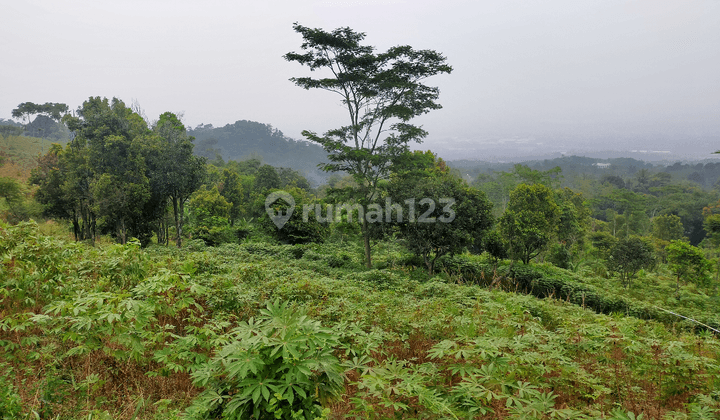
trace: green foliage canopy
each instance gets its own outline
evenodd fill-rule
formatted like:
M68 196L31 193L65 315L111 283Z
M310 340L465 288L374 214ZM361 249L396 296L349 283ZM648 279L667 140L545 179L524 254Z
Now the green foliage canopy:
M632 236L618 240L611 250L608 257L607 264L610 271L618 273L625 285L629 288L632 280L639 270L645 268L649 268L655 264L655 259L652 245L640 237Z
M168 111L160 116L159 120L153 129L155 135L156 149L159 153L152 156L153 175L162 191L171 201L175 225L176 245L181 248L184 224L185 204L190 197L202 184L206 173L205 158L193 155L193 138L188 136L184 126L177 116Z
M219 192L216 186L207 190L204 186L193 193L188 203L191 222L190 233L195 237L204 240L206 244L212 246L227 242L231 242L234 238L233 232L230 226L229 219L233 204L228 202Z
M666 215L659 215L652 219L652 235L656 238L666 241L681 240L684 235L684 228L680 217L672 214L668 214Z
M511 257L522 261L526 264L543 250L557 233L560 216L560 210L554 199L554 194L549 188L541 184L530 185L520 184L510 195L508 206L499 221L499 229L508 243Z
M465 248L470 247L476 242L481 244L484 235L494 222L491 213L492 205L483 192L470 188L461 180L447 173L440 173L425 178L413 188L405 191L416 207L414 220L405 220L400 225L400 232L409 250L422 257L428 270L429 274L433 274L436 260L443 255L462 252Z
M677 282L676 293L679 294L681 280L686 282L692 279L697 283L703 283L707 278L707 274L711 267L711 263L706 258L702 250L682 240L674 240L666 247L668 267L676 276Z

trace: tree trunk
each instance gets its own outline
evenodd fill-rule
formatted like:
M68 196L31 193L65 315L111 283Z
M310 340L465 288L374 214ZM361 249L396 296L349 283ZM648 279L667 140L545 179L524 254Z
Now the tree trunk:
M437 260L441 254L441 252L437 250L435 255L430 262L429 273L431 277L434 273L434 267Z
M159 245L168 245L169 238L169 225L167 219L167 215L163 214L160 218L158 222L157 231L157 239Z
M178 200L179 217L178 230L178 237L179 239L178 246L179 248L182 244L182 238L184 223L184 202L182 199Z
M157 220L157 224L155 227L155 231L158 245L159 245L163 244L164 240L164 231L163 220L164 219L160 218Z
M173 207L174 217L176 232L176 246L181 249L182 246L182 232L184 221L184 203L182 198L173 197Z
M127 230L125 224L124 219L122 219L117 223L119 223L119 227L118 225L119 231L120 241L121 245L125 245L127 242Z
M181 240L181 221L179 215L179 211L183 211L180 209L179 200L175 197L172 198L173 206L173 210L176 232L176 246L180 249L182 245Z
M94 214L90 211L90 228L91 244L94 248L95 245L96 235L96 222Z
M76 212L73 209L72 218L73 232L76 243L80 240L80 226L78 217Z
M366 268L370 269L372 268L370 242L368 225L366 220L364 217L362 225L362 230L364 245L365 252Z

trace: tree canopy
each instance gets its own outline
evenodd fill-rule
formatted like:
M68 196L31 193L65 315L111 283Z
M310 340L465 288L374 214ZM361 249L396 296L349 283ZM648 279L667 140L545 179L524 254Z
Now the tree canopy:
M668 264L669 269L676 275L677 284L676 287L676 294L679 295L681 281L687 281L694 279L696 283L701 283L707 278L707 273L711 267L711 263L706 259L702 250L684 241L678 240L674 240L666 247Z
M39 186L37 196L49 216L70 219L76 239L94 242L98 228L105 233L111 233L123 244L133 235L147 244L155 229L161 238L158 223L163 220L168 200L173 204L178 247L181 243L184 203L199 186L205 171L204 159L193 155L192 139L188 137L182 124L173 113L161 114L157 125L151 130L144 119L118 99L91 97L79 108L74 116L66 115L63 120L76 136L64 147L55 144L49 152L38 160L39 165L33 172L31 181Z
M626 287L630 287L633 277L642 269L649 268L655 263L655 259L652 246L641 238L634 236L619 239L611 250L608 259L608 267L611 271L619 274Z
M36 104L32 102L26 102L19 104L17 108L13 109L11 114L13 118L20 118L29 122L30 115L42 114L47 116L56 121L60 121L63 116L68 113L69 108L66 104L60 103L52 103L48 102L43 104Z
M552 190L541 184L530 185L520 184L510 195L508 206L499 221L499 229L508 241L510 255L526 264L545 249L557 232L561 214L559 207L555 202Z

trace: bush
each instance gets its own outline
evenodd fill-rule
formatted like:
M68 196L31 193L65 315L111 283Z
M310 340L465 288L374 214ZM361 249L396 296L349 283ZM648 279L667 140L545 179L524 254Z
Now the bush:
M555 243L551 248L547 260L554 265L560 268L569 269L570 267L572 255L570 251L563 244Z
M206 247L207 245L204 239L193 239L185 242L185 248L190 251L203 251Z
M352 272L346 275L345 279L369 283L374 286L376 290L383 290L388 289L394 286L402 286L406 284L404 280L398 273L388 270L383 270L374 269L362 272Z
M266 233L282 243L289 244L302 244L322 242L327 235L328 231L327 223L320 223L313 217L309 217L307 221L303 221L303 204L305 200L296 190L292 190L293 194L293 198L297 204L291 209L287 202L283 200L278 200L273 203L270 210L276 214L287 214L291 212L290 216L284 224L279 227L275 225L266 211L263 211L258 218L258 224ZM265 203L264 199L255 203L255 208L264 210Z
M592 285L579 282L568 273L555 269L551 266L513 265L497 268L496 274L504 280L503 284L520 291L542 298L552 297L570 302L591 309L596 312L605 314L620 313L642 319L650 319L670 325L679 323L679 318L655 308L650 304L632 298L620 296ZM456 256L442 260L442 267L451 274L459 275L467 280L488 286L491 280L489 273L493 273L493 267L487 264L476 262L465 256ZM720 329L720 323L717 319L706 316L694 316L693 318L716 329ZM682 325L695 328L697 325L681 322Z
M310 420L322 415L321 403L337 396L343 388L342 368L339 361L333 354L334 348L340 345L339 336L301 313L290 309L287 304L276 303L267 305L257 320L251 319L233 330L234 341L224 346L212 360L192 374L195 386L207 387L186 411L187 417L196 419L213 418L243 419L252 417L258 419L305 419Z

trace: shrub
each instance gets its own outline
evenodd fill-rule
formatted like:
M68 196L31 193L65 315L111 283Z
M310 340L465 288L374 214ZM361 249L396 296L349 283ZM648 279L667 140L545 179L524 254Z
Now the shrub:
M551 247L548 255L547 260L554 265L560 268L569 269L570 267L572 256L571 252L562 244L556 243Z
M252 417L258 419L298 418L311 420L322 415L321 402L336 397L343 388L342 368L339 361L333 354L334 348L340 345L339 336L301 313L288 308L287 303L268 304L258 318L244 322L232 331L233 341L223 347L212 360L193 374L194 384L207 388L193 402L186 412L189 418L199 419L212 418L244 419Z

